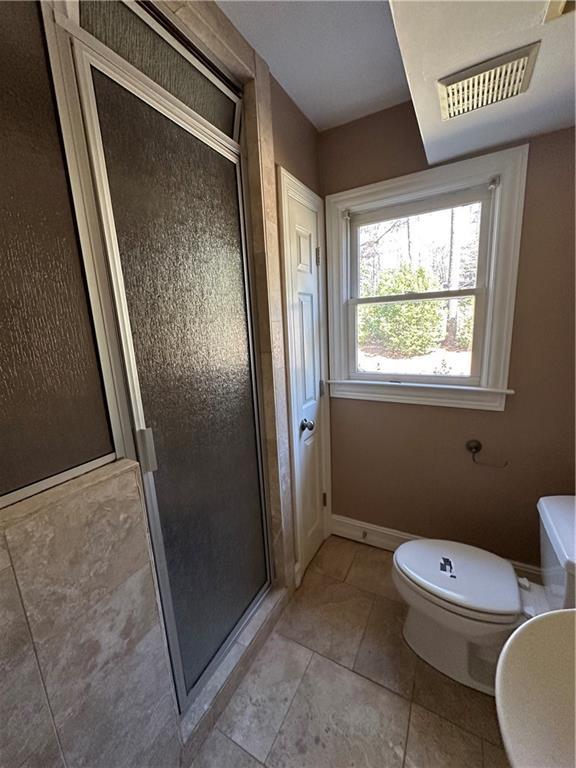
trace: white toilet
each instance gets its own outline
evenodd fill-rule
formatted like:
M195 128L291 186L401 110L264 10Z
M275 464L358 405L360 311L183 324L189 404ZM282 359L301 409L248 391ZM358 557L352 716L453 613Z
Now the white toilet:
M527 619L550 610L574 607L575 595L575 529L576 509L574 496L552 496L539 499L541 555L543 586L518 578L511 563L500 557L478 548L457 542L429 539L418 539L403 543L394 553L393 579L397 589L409 607L404 629L405 640L419 656L444 674L472 688L494 695L494 678L498 657L505 642L513 631Z

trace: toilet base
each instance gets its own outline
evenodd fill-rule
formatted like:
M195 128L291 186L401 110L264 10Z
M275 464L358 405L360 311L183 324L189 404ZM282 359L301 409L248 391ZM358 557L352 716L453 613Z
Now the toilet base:
M438 623L414 608L410 606L402 633L406 642L419 657L444 674L462 684L487 694L494 696L494 686L497 661L503 646L511 631L496 631L490 642L479 645L472 642L463 636Z

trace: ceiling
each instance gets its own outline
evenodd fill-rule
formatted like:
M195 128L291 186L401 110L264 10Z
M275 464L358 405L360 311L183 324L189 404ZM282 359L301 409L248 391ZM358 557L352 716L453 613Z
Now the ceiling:
M368 2L357 0L334 2L330 0L223 1L217 3L235 26L268 64L273 75L318 130L324 130L409 100L410 96L388 3L383 0Z
M574 125L574 13L542 24L548 3L543 0L516 0L449 2L434 0L426 2L406 2L402 0L391 0L394 23L428 161L433 163L537 134ZM542 40L529 89L513 98L446 121L441 120L436 81L457 71L537 40Z

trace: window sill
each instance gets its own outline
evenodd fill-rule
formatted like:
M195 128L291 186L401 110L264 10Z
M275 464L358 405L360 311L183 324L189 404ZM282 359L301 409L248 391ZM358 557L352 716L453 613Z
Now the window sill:
M504 411L506 396L514 394L514 390L471 386L440 384L421 384L409 382L388 382L349 380L329 380L330 390L330 397L335 398L389 402L497 411Z

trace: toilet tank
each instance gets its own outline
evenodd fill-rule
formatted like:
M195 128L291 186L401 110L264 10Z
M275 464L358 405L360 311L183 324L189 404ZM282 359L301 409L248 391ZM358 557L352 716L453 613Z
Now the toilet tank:
M542 577L550 610L575 607L575 602L576 510L576 496L550 496L539 499L538 506L540 520L540 541Z

